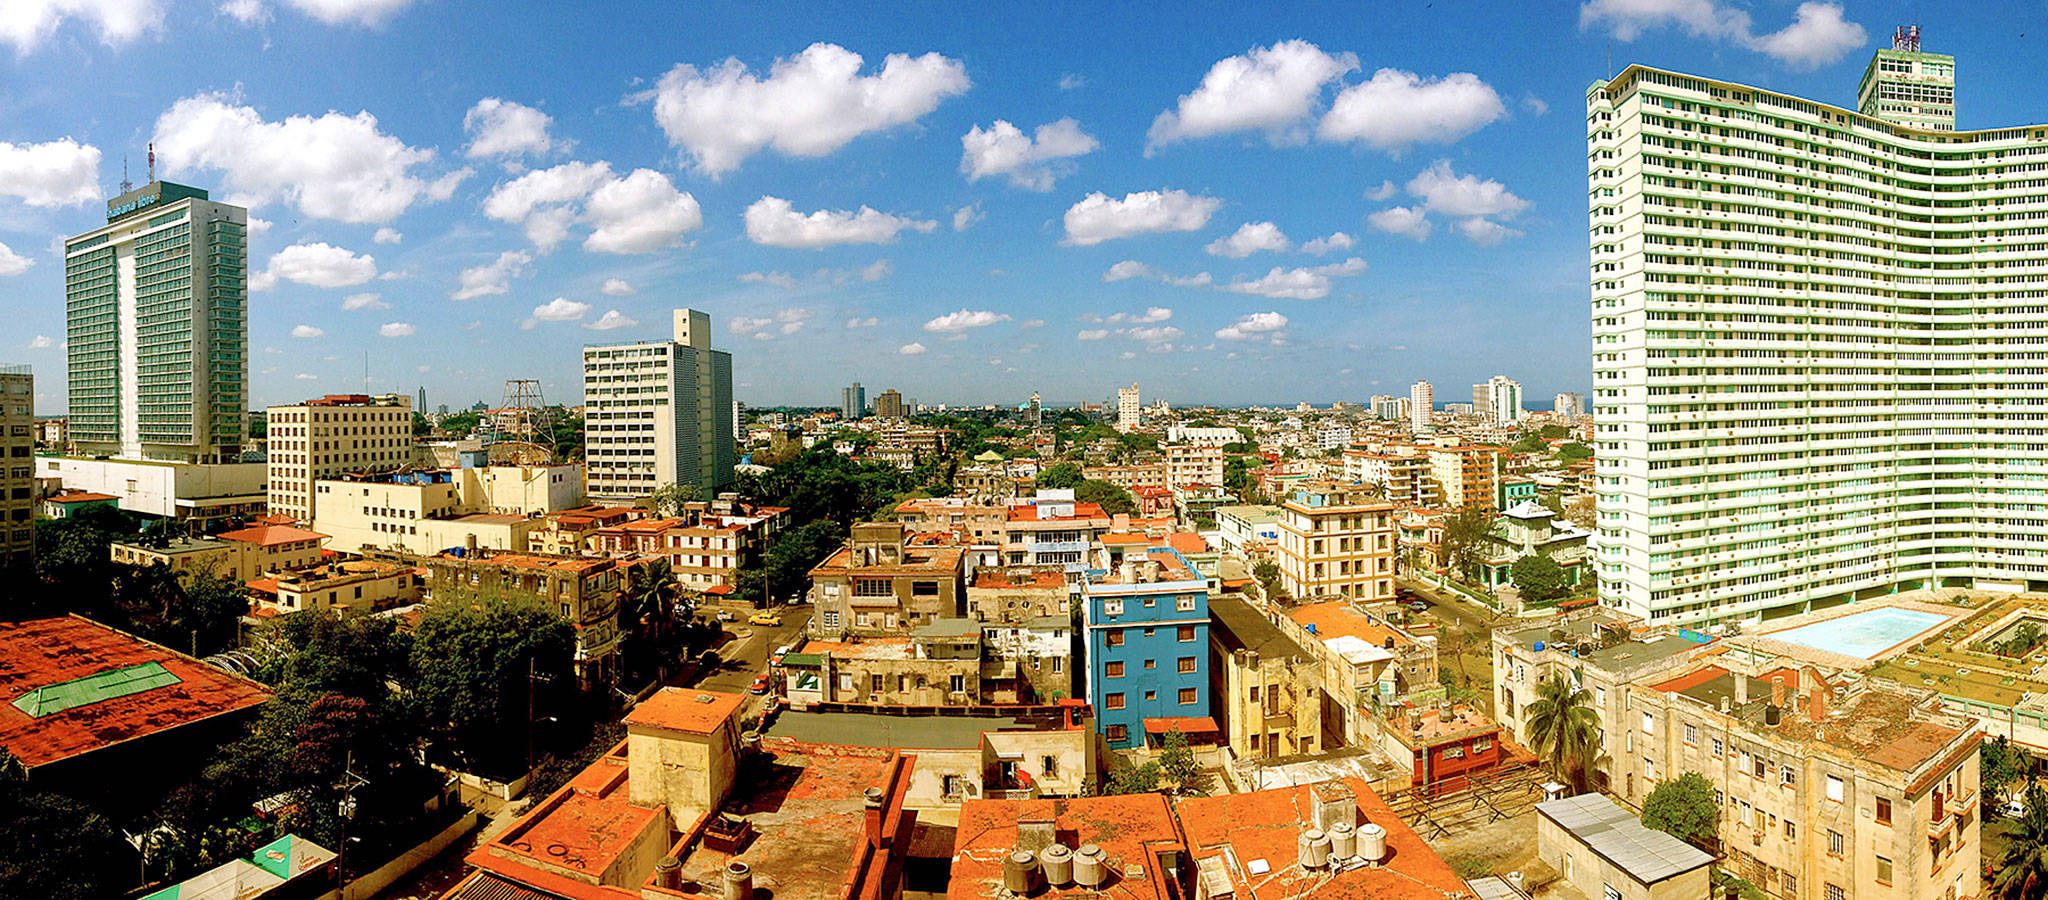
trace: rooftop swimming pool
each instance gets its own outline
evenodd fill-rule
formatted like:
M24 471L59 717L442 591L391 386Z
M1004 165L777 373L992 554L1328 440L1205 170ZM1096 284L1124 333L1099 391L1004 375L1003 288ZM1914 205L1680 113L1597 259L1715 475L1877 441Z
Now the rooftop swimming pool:
M1884 607L1842 616L1782 631L1767 633L1763 637L1836 654L1870 660L1885 652L1952 621L1955 615L1895 607Z

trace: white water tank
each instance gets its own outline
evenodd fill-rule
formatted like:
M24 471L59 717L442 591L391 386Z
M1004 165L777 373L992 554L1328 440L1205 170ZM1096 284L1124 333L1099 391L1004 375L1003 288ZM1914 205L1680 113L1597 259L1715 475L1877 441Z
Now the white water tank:
M1089 843L1080 845L1072 860L1074 880L1084 888L1100 888L1105 881L1106 873L1101 849L1096 844Z
M1303 869L1320 869L1326 866L1328 862L1331 842L1326 833L1316 829L1311 829L1302 833L1298 840L1298 862Z
M1506 882L1519 893L1524 891L1525 876L1521 870L1515 870L1509 872L1506 877Z
M1004 880L1005 888L1014 895L1022 895L1030 892L1033 886L1032 869L1036 857L1030 851L1018 848L1004 858Z
M1047 882L1052 887L1063 887L1071 882L1073 867L1073 854L1064 844L1052 843L1037 854Z
M1368 823L1358 828L1358 857L1371 862L1381 862L1386 856L1386 828L1374 823Z
M1341 861L1349 859L1357 855L1357 831L1349 822L1338 822L1331 826L1328 832L1331 843L1331 854L1333 859Z

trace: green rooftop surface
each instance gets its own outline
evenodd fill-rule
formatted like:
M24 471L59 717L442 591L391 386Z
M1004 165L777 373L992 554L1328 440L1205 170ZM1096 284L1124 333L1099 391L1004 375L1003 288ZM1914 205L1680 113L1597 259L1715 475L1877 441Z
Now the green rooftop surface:
M32 717L42 717L103 701L131 695L179 683L181 679L156 662L147 662L40 687L23 694L12 701L15 708Z

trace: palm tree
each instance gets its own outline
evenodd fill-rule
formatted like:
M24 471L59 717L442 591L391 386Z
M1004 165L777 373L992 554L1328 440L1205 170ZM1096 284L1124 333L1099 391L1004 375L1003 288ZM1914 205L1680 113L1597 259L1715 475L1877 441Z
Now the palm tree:
M2048 791L2044 791L2039 784L2030 782L2025 797L2025 811L2007 833L2007 848L1997 873L1992 877L1990 895L2001 900L2027 900L2048 895Z
M1560 675L1553 675L1537 684L1536 699L1525 708L1525 736L1532 748L1561 782L1571 784L1576 792L1584 792L1591 779L1591 772L1601 748L1602 736L1599 714L1591 705L1591 693L1582 687L1575 687Z
M666 631L673 619L678 593L677 586L669 561L657 558L631 568L627 588L625 610L634 628L643 630L646 636L657 641Z

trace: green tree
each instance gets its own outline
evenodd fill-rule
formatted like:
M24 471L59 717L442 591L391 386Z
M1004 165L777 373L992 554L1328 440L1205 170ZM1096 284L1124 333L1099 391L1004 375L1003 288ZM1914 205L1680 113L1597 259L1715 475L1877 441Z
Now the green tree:
M1062 463L1040 471L1035 483L1037 487L1047 489L1077 489L1087 480L1080 466L1072 463Z
M528 711L550 705L540 698L568 689L575 634L570 625L541 606L489 594L475 598L436 598L415 629L411 659L416 678L413 691L435 754L466 770L502 775L524 771L532 728ZM543 691L543 685L554 685L554 692Z
M1510 567L1511 581L1525 602L1541 604L1566 595L1570 589L1564 568L1546 554L1532 553L1517 559Z
M10 753L0 749L0 896L27 898L117 898L129 884L101 861L119 848L119 835L107 820L83 804L66 796L32 789L23 765Z
M1166 734L1158 763L1161 775L1173 782L1177 791L1183 793L1201 793L1205 791L1206 778L1190 747L1186 735L1176 728Z
M1159 790L1162 772L1160 762L1148 761L1139 766L1133 766L1119 759L1115 764L1110 780L1103 793L1115 795L1155 792Z
M679 516L685 505L702 499L702 490L696 485L674 482L657 487L649 497L650 508L657 516L668 517Z
M1539 432L1541 437L1546 440L1553 439L1560 439L1568 436L1570 432L1569 429L1561 425L1550 424L1542 426Z
M1712 782L1699 773L1687 771L1676 779L1659 783L1648 796L1644 804L1641 820L1644 826L1665 832L1702 848L1710 846L1715 837L1719 811Z
M1986 803L1995 805L2006 797L2013 784L2021 778L2027 764L2024 752L2013 748L2008 738L2002 735L1982 742L1980 746L1980 780Z
M1991 880L1990 895L2001 900L2035 900L2048 895L2048 790L2044 790L2038 782L2030 781L2025 792L2023 814L2008 831L2006 849Z
M1125 514L1134 516L1138 511L1137 503L1129 491L1107 481L1090 479L1082 481L1076 489L1075 498L1078 502L1095 503L1102 507L1105 512L1111 515Z
M1484 547L1493 523L1493 514L1483 507L1474 505L1463 508L1445 519L1440 546L1441 557L1449 568L1469 581L1475 578L1484 554Z
M1525 454L1540 453L1547 453L1549 447L1544 440L1535 433L1524 433L1508 448L1513 452Z
M1531 748L1559 780L1572 785L1576 792L1584 792L1591 780L1591 769L1601 744L1600 714L1591 706L1591 693L1556 674L1538 683L1535 699L1524 708L1525 737Z
M1282 586L1279 566L1273 560L1262 560L1254 565L1252 574L1259 583L1266 600L1270 602L1285 599L1287 595Z
M1594 451L1585 444L1578 442L1569 442L1559 447L1559 456L1562 461L1569 463L1594 457Z

